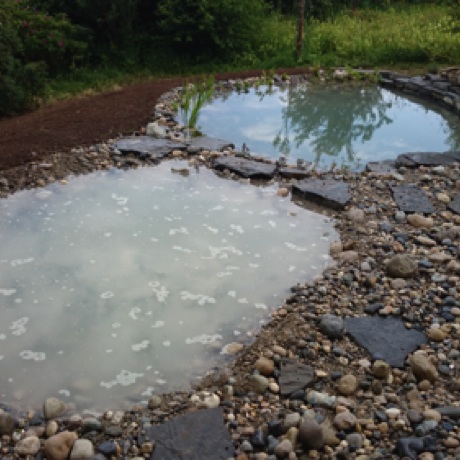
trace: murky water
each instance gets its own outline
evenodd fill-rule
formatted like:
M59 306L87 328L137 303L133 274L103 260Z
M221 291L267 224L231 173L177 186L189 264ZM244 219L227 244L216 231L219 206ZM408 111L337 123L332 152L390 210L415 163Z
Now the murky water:
M460 121L457 115L432 103L419 99L404 97L376 86L339 85L329 86L300 86L281 89L262 87L258 90L252 89L247 93L228 92L215 97L213 101L202 109L198 124L205 134L230 140L240 149L245 142L252 153L262 154L275 159L286 154L288 161L294 162L298 158L317 163L321 167L329 167L334 163L348 166L355 170L362 169L367 162L393 159L401 153L416 151L444 151L460 149Z
M263 188L220 179L207 169L191 170L187 177L171 173L171 167L183 167L183 163L166 162L156 168L146 168L125 172L115 170L71 179L66 186L56 184L45 189L21 192L0 202L0 316L0 396L3 401L19 401L23 404L40 406L46 396L55 396L77 403L79 408L121 407L128 401L148 399L150 394L187 386L189 382L220 362L222 346L230 342L247 341L274 308L280 305L293 284L311 279L327 265L329 242L337 238L331 221L276 196L274 187Z

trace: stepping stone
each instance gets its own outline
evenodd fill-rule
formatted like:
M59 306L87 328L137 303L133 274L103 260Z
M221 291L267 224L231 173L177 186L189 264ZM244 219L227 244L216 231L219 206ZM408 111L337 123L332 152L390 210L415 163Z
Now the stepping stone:
M128 138L121 139L115 143L115 147L121 152L125 154L128 153L134 153L143 156L148 155L152 158L161 158L169 154L174 150L185 150L186 146L185 144L172 141L168 139L159 139L148 136L137 136Z
M459 193L457 194L456 194L452 201L449 203L447 207L452 211L458 214L460 214L460 193Z
M283 177L287 178L300 179L304 179L308 177L310 173L308 169L300 169L289 167L284 167L286 168L282 168L278 169L278 173Z
M192 138L189 144L189 149L197 150L222 151L229 148L234 149L235 145L228 141L220 139L203 136L199 137Z
M294 360L286 359L282 361L281 366L279 379L280 393L282 397L287 397L296 391L305 389L314 379L314 369L310 366L298 362Z
M366 170L373 173L385 175L391 175L392 173L396 173L397 171L395 167L395 162L391 160L386 160L388 161L374 162L370 162L366 164Z
M405 153L398 156L395 161L397 167L402 166L414 167L423 166L428 166L449 165L455 162L460 161L460 151L452 151L448 152L441 153L435 152L419 152Z
M251 178L270 179L275 175L276 166L274 165L232 156L225 156L214 159L213 166L216 170L224 171L223 170L227 169L236 173L245 178Z
M406 185L390 185L393 195L393 197L399 209L405 212L423 214L430 214L436 211L425 192L413 184L408 184Z
M402 320L394 317L361 317L357 318L346 318L345 323L345 327L347 331L357 343L367 349L374 359L380 359L385 361L392 366L400 368L404 368L404 362L408 354L418 348L418 346L427 342L426 336L422 332L410 329L406 329Z
M331 179L319 179L313 178L311 179L307 179L297 182L297 184L293 185L293 192L298 194L308 200L314 201L327 207L334 209L343 209L350 199L349 186L344 182Z
M161 425L145 428L145 437L155 443L155 448L149 460L201 460L205 459L226 460L234 457L234 449L231 437L224 424L223 409L219 407L212 409L199 410L173 419Z

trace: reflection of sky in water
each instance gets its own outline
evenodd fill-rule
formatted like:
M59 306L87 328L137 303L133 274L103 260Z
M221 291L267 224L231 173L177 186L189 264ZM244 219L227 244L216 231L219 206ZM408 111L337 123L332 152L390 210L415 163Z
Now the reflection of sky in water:
M339 165L345 164L357 169L364 166L366 162L393 159L399 154L410 151L442 151L460 148L460 127L456 115L427 101L419 100L413 101L384 89L373 86L364 87L340 85L325 87L302 87L287 89L274 88L271 94L263 94L264 87L258 93L252 88L249 93L226 93L223 97L219 96L209 105L203 108L198 124L206 135L231 140L239 149L245 142L252 153L278 158L284 151L290 159L302 158L308 161L314 161L323 166L330 166L334 160Z
M329 240L336 238L332 225L323 217L300 208L288 200L277 197L274 188L261 188L223 180L204 169L184 177L170 173L171 161L158 167L126 172L112 171L72 179L66 187L56 184L45 189L21 192L0 203L0 241L2 248L0 263L0 336L1 352L0 397L4 400L21 399L25 404L40 404L46 396L68 397L81 407L99 405L118 406L122 399L137 398L183 385L218 362L219 352L226 343L248 339L251 333L285 297L289 286L310 279L326 266Z

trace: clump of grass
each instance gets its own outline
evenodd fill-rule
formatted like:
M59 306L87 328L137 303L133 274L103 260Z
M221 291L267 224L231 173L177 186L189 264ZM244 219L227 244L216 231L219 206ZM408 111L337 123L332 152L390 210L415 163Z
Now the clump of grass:
M391 8L385 11L375 11L367 10L343 13L335 18L322 22L314 20L310 22L306 40L307 59L325 65L340 65L345 63L351 65L371 65L393 64L403 62L421 63L440 62L458 62L460 58L460 43L459 22L447 7L431 4L419 6L413 6L398 10Z

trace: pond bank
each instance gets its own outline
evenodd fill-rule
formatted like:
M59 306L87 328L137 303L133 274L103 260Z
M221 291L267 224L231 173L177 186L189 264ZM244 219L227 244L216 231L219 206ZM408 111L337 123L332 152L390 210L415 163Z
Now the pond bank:
M349 198L339 206L319 208L336 219L341 239L330 247L336 263L312 284L292 286L292 294L273 315L273 320L260 331L254 343L241 349L234 345L235 363L206 377L193 391L151 397L148 408L137 406L126 412L110 411L95 417L51 399L45 403L45 419L40 411L9 408L0 418L2 456L27 455L50 458L97 458L181 458L178 452L184 447L176 437L166 442L167 430L158 433L153 426L185 413L192 414L181 429L186 431L200 425L206 434L193 430L187 458L338 458L438 458L456 458L459 452L460 384L458 366L460 335L459 275L460 223L457 201L460 188L460 166L458 153L444 156L401 156L395 164L375 165L363 173L304 171L307 180L336 181L345 185ZM118 154L112 142L89 148L80 148L63 158L56 154L45 161L2 174L3 196L21 188L46 185L51 179L65 181L68 174L85 173L114 166L127 168L156 164L158 157ZM216 150L189 151L173 148L164 156L190 159L192 167L213 167L223 154ZM280 186L278 193L310 206L302 197L290 194L296 184L291 177L281 176L279 169L273 173ZM224 167L220 174L240 181L239 174ZM219 416L227 428L219 432L211 431ZM207 420L201 415L213 411ZM234 456L230 440L237 447ZM411 183L410 191L400 188Z

